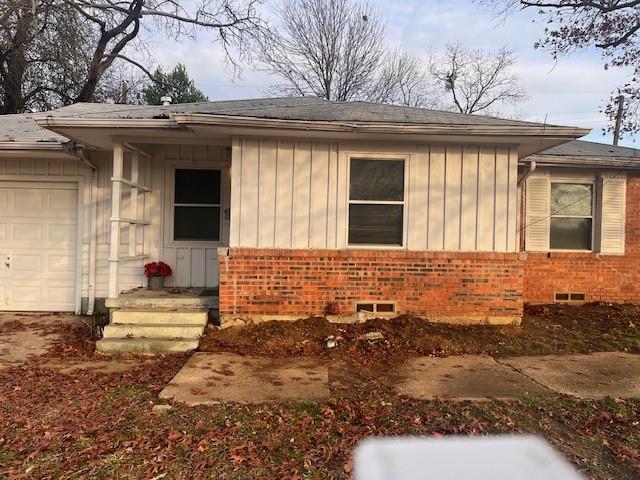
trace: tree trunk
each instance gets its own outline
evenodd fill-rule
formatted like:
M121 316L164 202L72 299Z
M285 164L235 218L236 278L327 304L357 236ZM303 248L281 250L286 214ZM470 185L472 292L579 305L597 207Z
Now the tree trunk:
M11 46L5 54L5 74L2 79L3 84L2 86L4 97L2 101L2 114L6 114L21 113L24 109L24 100L22 86L27 64L25 53L29 47L28 43L30 31L33 24L33 15L29 9L24 9L23 13L18 22Z

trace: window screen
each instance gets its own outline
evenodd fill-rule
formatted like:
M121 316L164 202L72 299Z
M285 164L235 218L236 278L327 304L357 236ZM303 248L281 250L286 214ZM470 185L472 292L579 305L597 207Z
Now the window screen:
M394 245L403 245L404 182L404 160L354 159L350 161L349 226L348 235L349 244Z
M220 241L220 216L221 212L220 197L220 170L189 169L175 169L174 225L174 240L185 241Z
M550 249L566 250L591 250L593 234L593 184L555 183L551 183Z

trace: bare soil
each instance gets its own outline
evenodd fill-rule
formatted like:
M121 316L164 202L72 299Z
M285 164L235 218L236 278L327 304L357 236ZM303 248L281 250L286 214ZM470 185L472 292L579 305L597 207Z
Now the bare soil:
M443 356L467 354L487 354L495 357L521 355L581 353L604 351L620 351L640 354L640 307L636 305L614 305L594 303L583 305L547 305L527 307L521 326L461 326L431 323L418 318L403 316L389 320L375 319L362 324L333 324L321 316L292 322L268 322L224 329L209 328L200 345L200 351L219 351L268 356L328 356L334 358L344 357L359 364L386 362L411 356ZM381 332L385 341L372 343L357 338L367 332ZM324 340L331 335L342 338L336 348L328 349Z

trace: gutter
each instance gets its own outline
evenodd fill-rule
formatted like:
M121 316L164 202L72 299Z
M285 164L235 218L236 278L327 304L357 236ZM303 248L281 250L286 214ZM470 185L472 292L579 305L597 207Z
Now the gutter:
M47 151L64 151L65 149L63 143L43 142L0 142L0 150L7 151L19 150L20 151L28 150Z
M39 117L34 117L34 121L41 127L56 131L56 128L65 127L100 128L137 128L142 129L165 128L181 128L172 119L133 119L129 118L121 119L89 118L41 116Z
M70 142L64 145L65 150L77 158L91 169L91 180L90 203L91 207L90 220L90 232L89 273L87 315L93 315L95 309L96 287L97 261L97 237L98 233L97 214L98 181L97 176L97 166L86 157L86 151L84 147L72 142Z
M244 127L297 130L308 131L322 131L356 133L430 134L430 135L447 134L519 136L524 135L552 137L563 137L578 138L589 133L590 129L571 127L537 125L533 126L505 125L501 126L491 125L480 125L430 124L405 124L372 122L368 123L359 123L316 121L271 119L205 114L173 114L172 118L178 125L185 126L199 125Z
M526 157L536 162L539 167L547 166L553 167L594 168L607 168L632 169L640 170L640 156L636 159L628 157L583 156L578 155L566 156L545 155L536 154Z
M537 136L568 138L578 138L589 133L590 129L571 127L540 125L525 126L515 125L497 125L413 124L383 123L378 122L358 123L323 121L289 120L210 114L171 114L170 119L119 119L59 117L34 117L35 122L40 126L56 131L61 128L108 128L161 129L166 128L182 130L187 127L198 125L290 130L359 133L427 134L432 135L457 134L468 135Z

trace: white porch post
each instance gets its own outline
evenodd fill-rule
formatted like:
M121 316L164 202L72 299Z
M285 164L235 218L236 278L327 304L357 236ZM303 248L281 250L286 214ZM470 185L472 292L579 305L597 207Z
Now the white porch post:
M121 204L122 183L119 181L113 181L113 177L119 179L123 177L124 163L124 152L122 143L114 143L113 155L112 201L110 254L109 263L109 298L115 298L119 295L118 286L118 276L120 252L120 242L121 224L119 220L121 216L120 212Z
M139 191L138 187L139 179L139 153L135 151L131 153L131 179L130 202L130 214L128 218L138 220L138 211ZM128 255L134 258L137 254L137 237L138 223L129 223L129 250Z

